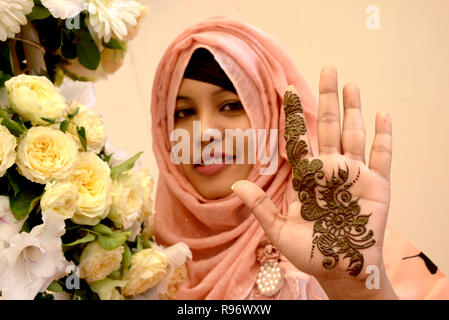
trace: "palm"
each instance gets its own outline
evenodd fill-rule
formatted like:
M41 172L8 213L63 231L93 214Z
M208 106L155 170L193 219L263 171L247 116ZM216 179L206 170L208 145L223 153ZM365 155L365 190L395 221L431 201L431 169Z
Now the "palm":
M293 264L303 271L321 278L332 279L352 278L365 279L368 275L365 271L367 266L372 265L380 266L382 262L383 237L388 213L390 194L389 172L391 161L391 127L387 117L378 116L376 120L376 135L370 157L369 166L365 165L365 134L360 109L360 101L358 89L354 86L346 86L343 91L344 113L343 129L340 133L340 122L336 73L334 69L328 68L322 71L320 82L320 97L318 121L318 133L319 155L313 158L304 122L302 118L302 109L292 88L288 90L285 97L287 154L293 170L293 187L297 192L299 200L291 205L286 216L277 215L278 210L260 189L246 181L246 185L233 189L253 211L272 242Z

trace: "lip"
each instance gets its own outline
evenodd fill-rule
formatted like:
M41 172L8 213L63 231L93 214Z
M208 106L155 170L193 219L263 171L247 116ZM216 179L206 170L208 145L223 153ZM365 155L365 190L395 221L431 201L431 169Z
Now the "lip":
M206 156L203 160L203 156L201 161L202 165L196 164L194 165L194 169L199 173L205 175L213 175L219 172L225 168L226 167L230 165L225 163L225 159L232 158L234 161L235 157L235 156L223 153L217 153L210 155L206 155ZM206 161L213 159L221 159L221 163L213 163L208 165L204 165L204 161L206 158Z
M225 164L213 164L211 165L204 166L196 165L194 166L195 170L201 174L206 175L213 175L219 172L225 168L225 167L229 165Z

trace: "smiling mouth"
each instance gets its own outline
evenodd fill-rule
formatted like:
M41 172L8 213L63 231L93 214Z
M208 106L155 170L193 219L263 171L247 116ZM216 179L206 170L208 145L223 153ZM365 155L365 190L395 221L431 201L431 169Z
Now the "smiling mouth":
M202 160L200 164L194 164L194 167L205 167L213 165L223 165L234 164L234 160L236 159L236 156L227 154L216 154L211 155L205 155L207 156L201 159Z

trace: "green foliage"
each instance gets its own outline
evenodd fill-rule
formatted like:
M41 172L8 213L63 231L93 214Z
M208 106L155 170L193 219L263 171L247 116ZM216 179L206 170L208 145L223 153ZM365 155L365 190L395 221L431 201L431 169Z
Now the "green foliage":
M85 32L81 33L80 37L79 42L76 43L76 50L78 57L78 59L82 66L90 70L96 70L99 65L101 57L100 52L97 46L91 37L89 32L85 31Z
M14 166L7 170L7 176L10 187L9 195L9 199L11 211L17 220L21 220L27 218L28 216L34 209L39 203L42 194L44 190L44 186L39 184L33 183L22 176L17 172L17 168Z
M51 292L63 292L63 287L56 281L54 281L48 286L47 290Z
M111 168L111 177L114 178L119 174L126 172L130 170L134 167L135 163L142 154L144 152L139 152L134 156L129 159L123 163L115 167Z
M102 42L104 47L109 49L120 50L125 50L127 49L127 45L126 42L122 42L114 38L111 38L109 42L107 43L104 42L104 39Z
M9 80L14 74L13 65L10 46L5 43L0 43L0 87L3 87L5 82Z
M9 118L5 110L0 109L0 118L1 122L0 123L7 128L10 132L12 134L16 136L20 136L24 133L26 132L26 128L23 125L23 121L22 124L15 121Z
M98 241L102 248L106 250L112 250L117 248L121 246L126 243L126 241L130 234L130 232L124 232L116 234L115 234L111 236L103 236L101 235L98 237Z
M72 30L63 29L62 39L62 43L61 52L65 58L71 59L75 59L77 57L76 44L76 36L75 32L71 31Z
M51 14L48 10L48 9L44 7L39 5L35 5L33 8L31 13L27 15L27 20L29 21L38 20L42 20L47 18L51 16Z
M100 223L92 227L91 230L98 233L99 234L105 236L113 236L114 234L114 233L110 228L105 225Z
M89 233L87 235L82 238L67 244L63 244L64 247L69 247L76 246L80 244L88 243L94 241L96 238L95 234Z
M82 145L83 149L83 151L87 152L87 141L86 132L84 127L79 127L81 128L77 128L77 131L78 137Z
M60 123L60 127L59 127L62 132L66 133L66 131L70 122L68 121L70 120L65 120Z

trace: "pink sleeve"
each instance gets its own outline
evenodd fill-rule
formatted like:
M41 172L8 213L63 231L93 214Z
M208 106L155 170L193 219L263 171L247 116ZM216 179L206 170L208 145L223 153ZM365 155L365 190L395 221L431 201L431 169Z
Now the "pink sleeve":
M449 299L449 280L425 254L418 249L400 234L390 227L387 227L385 234L384 247L384 261L387 274L395 292L399 299L410 300L435 299Z

